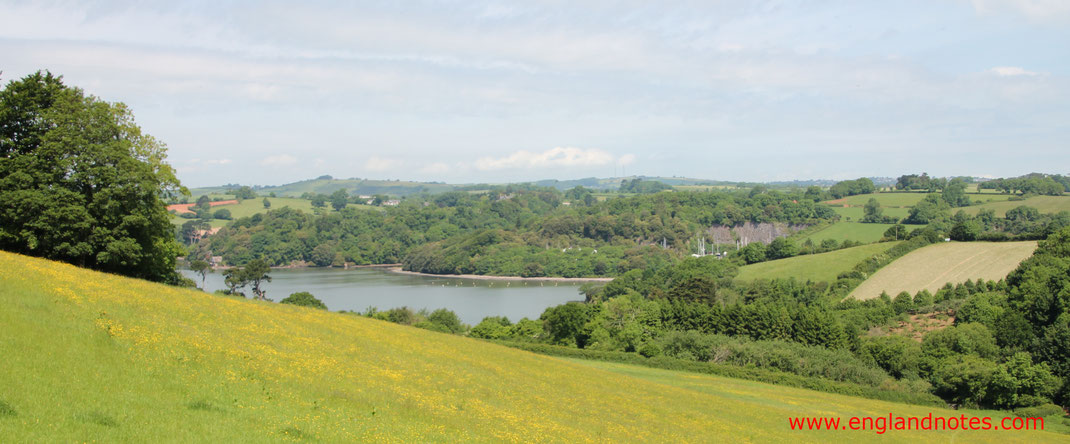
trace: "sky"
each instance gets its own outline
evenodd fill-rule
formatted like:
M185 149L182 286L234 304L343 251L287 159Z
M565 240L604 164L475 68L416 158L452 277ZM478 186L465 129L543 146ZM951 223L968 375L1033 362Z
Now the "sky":
M639 175L751 181L838 179L918 173L1004 177L1034 172L1070 173L1070 2L1062 0L784 1L424 1L304 2L175 1L0 1L0 78L5 83L44 68L104 100L129 104L143 130L168 144L170 161L186 186L280 184L322 176L474 183Z

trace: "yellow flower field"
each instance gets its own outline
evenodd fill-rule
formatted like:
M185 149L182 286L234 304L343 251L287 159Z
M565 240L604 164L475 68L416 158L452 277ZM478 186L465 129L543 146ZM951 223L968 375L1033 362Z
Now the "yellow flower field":
M687 373L644 374L648 369L571 361L538 355L467 338L431 332L350 315L212 295L83 270L69 265L0 252L0 413L0 442L270 442L274 441L365 442L825 442L833 441L1004 442L1068 441L1066 436L1047 432L907 432L879 435L869 432L791 431L788 426L788 415L939 414L957 416L962 413L882 402Z

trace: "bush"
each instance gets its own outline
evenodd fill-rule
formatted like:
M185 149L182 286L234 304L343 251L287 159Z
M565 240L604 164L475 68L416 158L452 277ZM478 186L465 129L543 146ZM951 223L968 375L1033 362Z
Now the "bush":
M280 301L280 303L316 308L326 310L327 306L321 301L316 298L309 292L296 292Z
M454 312L447 309L439 308L428 315L425 321L421 322L416 325L418 327L441 332L455 334L463 333L467 328L461 322L459 318Z
M408 325L413 325L417 320L416 313L411 309L407 307L400 307L391 309L384 312L373 313L375 318L399 324Z
M227 209L219 209L213 213L213 218L223 220L231 220L232 218L231 212Z
M481 322L472 328L469 332L469 336L477 338L488 339L505 339L509 337L510 333L510 324L507 318L501 317L485 317Z
M1065 412L1060 406L1048 403L1033 407L1026 407L1015 409L1014 414L1019 417L1028 418L1039 418L1057 416L1063 416Z

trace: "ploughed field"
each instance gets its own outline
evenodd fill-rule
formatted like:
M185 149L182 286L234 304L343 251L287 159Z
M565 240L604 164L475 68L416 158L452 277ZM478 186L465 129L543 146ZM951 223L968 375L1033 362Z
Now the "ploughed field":
M946 432L791 431L788 416L941 415L982 414L889 403L709 376L547 357L472 339L402 326L346 314L219 296L88 271L60 263L0 252L0 402L0 440L7 442L267 442L290 441L331 442L701 442L792 441L796 442L875 441L1065 442L1065 435L1019 431Z
M1031 256L1037 245L1035 241L1016 242L946 242L930 245L911 252L883 267L859 285L849 296L861 299L877 298L883 290L893 297L904 290L912 294L924 289L934 292L947 283L955 284L980 278L986 280L998 280L1004 278L1024 260Z

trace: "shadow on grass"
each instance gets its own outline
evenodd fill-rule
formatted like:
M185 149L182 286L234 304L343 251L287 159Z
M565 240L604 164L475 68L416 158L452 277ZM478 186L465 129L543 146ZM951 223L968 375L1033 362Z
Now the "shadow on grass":
M17 412L11 405L4 401L0 399L0 418L13 417L17 416Z

